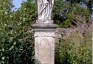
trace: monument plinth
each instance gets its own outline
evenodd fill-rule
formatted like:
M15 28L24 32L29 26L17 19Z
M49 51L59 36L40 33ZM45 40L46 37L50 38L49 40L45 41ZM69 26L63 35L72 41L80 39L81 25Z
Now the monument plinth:
M54 64L54 57L55 43L55 38L56 34L55 36L56 27L58 27L54 24L39 24L35 23L37 24L33 24L33 29L35 32L34 36L35 38L35 56L36 64Z
M54 1L55 0L37 0L38 6L38 19L37 19L35 24L32 25L33 29L35 33L34 35L35 39L35 62L36 60L35 64L54 64L54 57L55 43L55 39L56 35L55 34L57 26L56 24L53 24L53 20L51 20L51 15L53 7Z

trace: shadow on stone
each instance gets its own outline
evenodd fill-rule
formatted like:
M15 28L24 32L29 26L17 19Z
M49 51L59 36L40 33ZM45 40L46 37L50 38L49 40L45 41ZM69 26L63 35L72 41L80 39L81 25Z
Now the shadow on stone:
M41 63L37 58L35 61L35 64L41 64Z

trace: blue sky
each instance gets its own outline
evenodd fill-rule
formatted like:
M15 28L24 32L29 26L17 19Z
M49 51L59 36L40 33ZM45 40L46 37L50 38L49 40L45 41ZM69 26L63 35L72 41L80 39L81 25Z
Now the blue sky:
M23 1L27 1L25 0L13 0L13 4L17 10L20 6L21 8L21 4Z

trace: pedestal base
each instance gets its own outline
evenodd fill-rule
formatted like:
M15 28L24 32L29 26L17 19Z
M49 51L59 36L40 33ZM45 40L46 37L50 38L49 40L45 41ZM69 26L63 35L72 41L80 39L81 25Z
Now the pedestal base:
M53 20L39 20L39 19L35 22L38 24L53 24Z
M36 64L54 64L54 57L55 43L55 38L56 34L55 36L56 27L58 27L54 24L33 24L33 29L35 32L34 36L35 38L35 56Z

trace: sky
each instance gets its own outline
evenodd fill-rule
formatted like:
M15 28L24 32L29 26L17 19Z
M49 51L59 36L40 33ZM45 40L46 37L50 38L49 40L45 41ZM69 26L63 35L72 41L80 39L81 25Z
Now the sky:
M14 10L16 8L17 9L21 7L21 3L24 1L27 1L25 0L13 0L13 5L16 6L12 9Z

